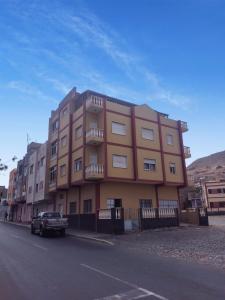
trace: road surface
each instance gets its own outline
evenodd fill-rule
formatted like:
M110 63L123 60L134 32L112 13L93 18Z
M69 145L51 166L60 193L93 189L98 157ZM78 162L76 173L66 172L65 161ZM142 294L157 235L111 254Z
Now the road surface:
M165 258L137 253L122 246L112 246L68 236L64 238L58 237L41 238L37 235L33 236L27 229L9 224L0 223L0 300L60 300L105 299L112 300L121 299L125 300L137 299L183 300L188 299L209 300L225 300L225 273L211 267L188 263L169 258Z

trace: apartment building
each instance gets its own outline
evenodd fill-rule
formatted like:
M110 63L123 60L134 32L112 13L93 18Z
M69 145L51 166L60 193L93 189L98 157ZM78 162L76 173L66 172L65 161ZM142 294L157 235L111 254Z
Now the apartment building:
M13 212L15 204L15 198L16 180L16 173L17 169L16 168L12 170L11 171L9 175L9 180L8 189L7 200L9 208L9 219L12 220Z
M185 159L190 157L190 149L183 145L183 133L188 130L187 123L171 119L165 114L156 111L147 105L137 105L92 91L86 91L80 94L74 88L62 101L56 110L52 112L49 121L48 146L48 191L55 200L55 209L65 215L78 214L95 214L97 210L106 208L121 207L128 209L137 209L141 207L179 207L179 188L187 185Z
M203 192L206 199L206 202L209 208L220 208L225 207L225 181L223 180L219 181L213 181L205 182L204 186L203 187Z
M29 167L30 156L31 156L34 151L40 147L40 145L41 144L32 142L32 143L27 146L27 152L22 160L18 161L16 173L16 177L15 196L15 206L13 215L13 219L14 221L25 222L29 221L29 209L30 209L26 202L27 200L28 172L30 172Z
M54 205L52 200L49 196L47 192L46 181L46 173L47 153L47 142L41 144L39 148L33 153L35 160L34 164L36 165L34 172L35 176L33 181L31 176L31 184L32 188L34 191L32 201L31 199L32 205L32 214L30 215L36 215L41 211L53 211L54 209Z

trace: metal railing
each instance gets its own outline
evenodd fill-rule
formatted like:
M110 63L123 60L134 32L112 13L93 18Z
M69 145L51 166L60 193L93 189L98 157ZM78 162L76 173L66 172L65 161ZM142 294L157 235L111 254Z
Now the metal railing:
M91 164L87 166L85 170L85 171L87 175L98 174L103 174L104 172L104 166L100 164Z
M104 136L104 131L103 129L91 128L86 132L86 137L92 137L103 138Z
M184 152L185 158L190 158L191 156L191 154L190 147L184 146Z
M183 132L188 131L188 126L187 122L183 121L181 121L181 128Z

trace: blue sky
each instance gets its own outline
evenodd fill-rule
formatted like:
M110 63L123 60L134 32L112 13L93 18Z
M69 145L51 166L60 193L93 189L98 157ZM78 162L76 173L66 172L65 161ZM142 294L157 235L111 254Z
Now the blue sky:
M173 118L187 121L191 130L184 135L184 144L191 147L192 157L186 164L197 158L215 152L225 150L225 141L223 137L225 102L225 1L215 0L136 0L54 1L38 1L0 0L0 137L0 157L5 162L15 155L20 159L25 154L27 142L26 136L28 132L32 141L43 142L47 139L48 121L51 110L55 108L64 95L75 85L79 91L91 89L139 104L146 103L155 109L167 113ZM8 183L8 173L0 174L0 185ZM16 164L9 163L11 169Z

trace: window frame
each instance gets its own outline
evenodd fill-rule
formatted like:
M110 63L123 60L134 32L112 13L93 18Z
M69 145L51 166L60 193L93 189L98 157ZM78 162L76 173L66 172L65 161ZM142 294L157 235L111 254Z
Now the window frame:
M124 155L112 154L112 167L115 168L127 169L128 167L128 159L127 155ZM125 158L125 165L124 167L120 165L119 167L118 165L116 166L113 164L115 163L114 160L115 157Z
M114 121L112 121L111 128L112 134L115 134L125 136L126 134L126 130L127 132L126 128L126 124ZM119 126L117 125L122 126L120 127L124 129L124 132L120 132L116 131L118 132L115 131L115 127L113 127L113 125L117 126Z
M155 136L154 129L143 127L141 129L141 135L143 139L153 141L155 140ZM143 135L144 131L150 131L152 134L152 138L149 138Z
M172 162L170 162L169 165L170 174L171 174L175 175L176 173L176 163Z
M83 135L83 125L79 125L79 126L75 128L75 140L76 140L80 139ZM80 130L80 134L78 135L79 130Z
M154 159L144 158L144 171L149 172L155 172L157 168L156 167L156 159ZM145 165L149 165L150 166L149 168L145 168ZM153 162L154 160L154 163L150 163L151 160ZM145 162L148 161L150 162ZM151 167L154 166L153 168Z
M173 146L174 144L174 136L171 134L167 134L167 145ZM171 141L169 140L171 137Z
M64 135L60 140L60 142L61 148L65 148L67 145L67 135Z
M74 168L74 173L76 173L82 171L83 167L83 164L82 157L79 158L74 160L74 166L73 170ZM77 167L78 165L79 167L80 168Z

